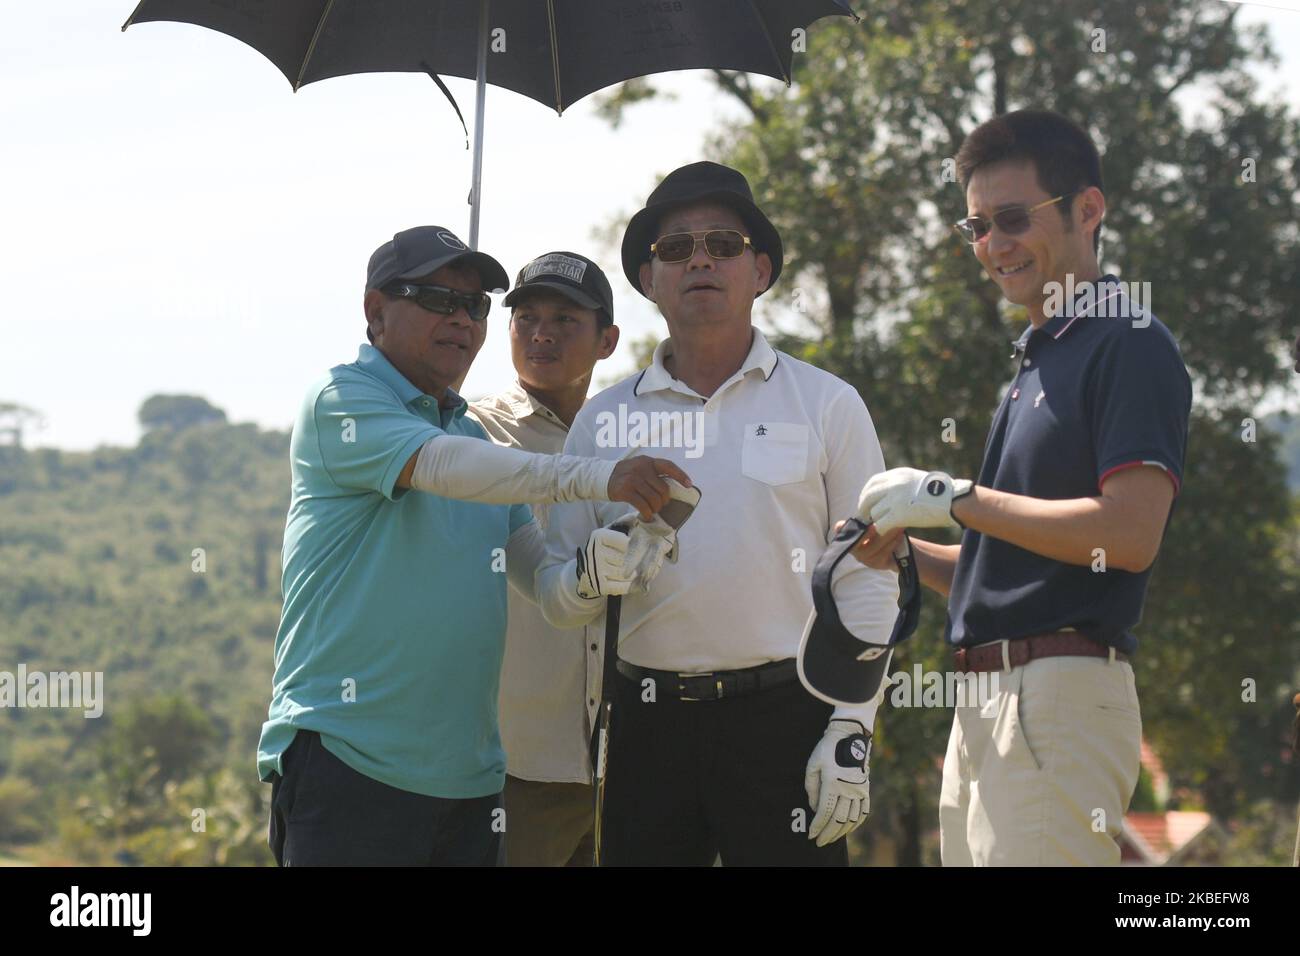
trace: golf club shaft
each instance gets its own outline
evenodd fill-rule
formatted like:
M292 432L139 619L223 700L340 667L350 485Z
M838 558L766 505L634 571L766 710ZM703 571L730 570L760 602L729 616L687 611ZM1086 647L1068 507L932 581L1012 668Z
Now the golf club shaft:
M613 595L608 598L605 623L604 657L602 671L601 703L592 743L594 788L593 865L600 866L602 857L602 832L605 785L608 773L610 738L612 726L612 699L616 668L621 612L621 596Z

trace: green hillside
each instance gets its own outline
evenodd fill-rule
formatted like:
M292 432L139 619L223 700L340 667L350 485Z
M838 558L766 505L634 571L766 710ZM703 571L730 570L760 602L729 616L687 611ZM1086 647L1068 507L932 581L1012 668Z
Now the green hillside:
M219 413L155 422L137 448L80 452L0 450L0 670L104 672L104 716L88 719L82 711L17 709L0 710L0 847L34 843L50 862L266 863L264 791L253 770L257 734L269 699L272 647L279 611L279 548L288 500L288 435L225 422Z

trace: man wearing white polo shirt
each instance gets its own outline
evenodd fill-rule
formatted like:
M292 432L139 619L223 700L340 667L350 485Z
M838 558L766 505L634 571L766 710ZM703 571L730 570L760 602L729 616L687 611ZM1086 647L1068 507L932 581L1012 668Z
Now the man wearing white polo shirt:
M501 734L508 761L503 799L506 812L506 865L511 866L587 866L592 862L593 808L588 741L595 717L600 677L599 643L585 642L581 630L560 631L550 626L536 606L512 589L508 596L507 639L501 675L500 712ZM595 363L611 355L618 341L610 284L597 263L575 253L559 251L541 255L523 267L504 303L512 309L509 327L512 358L519 380L507 390L471 404L470 412L496 443L536 453L560 454L573 420L586 399ZM539 525L546 528L548 504L531 506Z
M795 657L811 608L810 575L837 519L854 514L862 483L885 466L869 414L857 392L836 377L774 350L751 324L752 303L778 278L782 263L782 243L739 172L713 163L696 163L669 174L629 223L621 251L628 280L659 307L670 332L647 368L589 400L573 423L564 451L615 460L639 445L683 466L703 493L674 562L665 563L649 592L624 596L605 797L601 861L610 865L709 865L719 855L725 865L845 865L845 836L865 819L868 809L867 748L879 697L863 706L834 708L810 695L798 681ZM844 561L834 581L841 618L860 640L885 644L896 618L897 575ZM607 525L624 509L575 502L551 508L548 540L553 563L568 559L596 528ZM543 599L546 616L558 625L587 625L588 645L602 642L604 601L566 602L563 608Z

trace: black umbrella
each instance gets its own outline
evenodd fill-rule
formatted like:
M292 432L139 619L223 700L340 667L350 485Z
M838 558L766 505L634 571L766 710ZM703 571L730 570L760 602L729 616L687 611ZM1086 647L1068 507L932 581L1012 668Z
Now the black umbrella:
M854 16L845 0L494 0L254 0L142 0L122 27L149 21L180 21L214 29L247 43L276 65L297 91L302 85L331 77L368 72L417 72L448 75L477 80L470 245L477 249L486 83L507 88L555 108L558 112L592 92L632 78L666 71L712 68L756 73L782 79L789 83L795 44L810 23L829 15Z

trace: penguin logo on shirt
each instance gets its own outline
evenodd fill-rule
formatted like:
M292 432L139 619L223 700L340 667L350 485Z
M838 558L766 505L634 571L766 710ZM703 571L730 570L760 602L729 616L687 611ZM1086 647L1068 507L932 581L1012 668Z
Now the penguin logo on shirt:
M760 437L766 435L768 430L765 425L759 424L756 429L755 435Z

